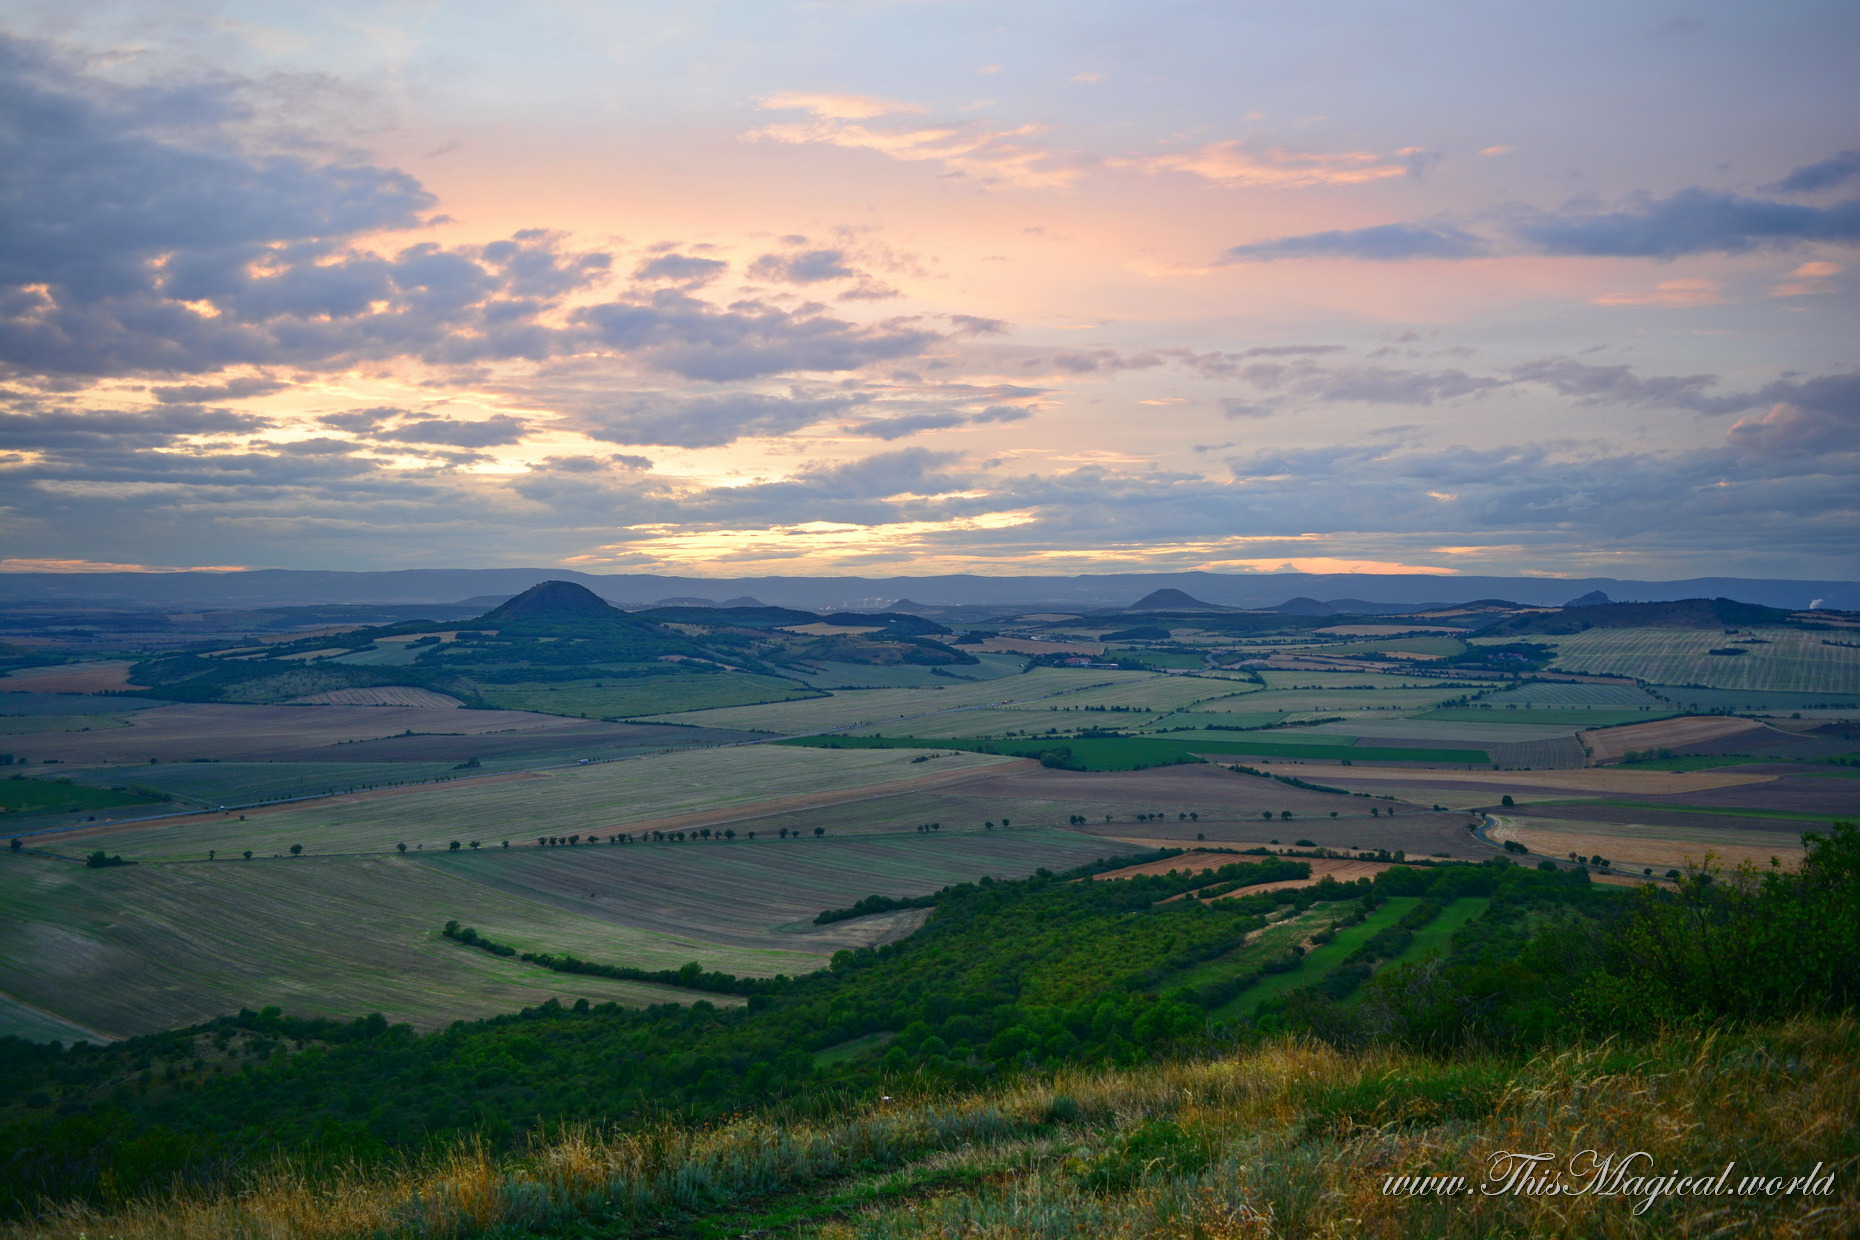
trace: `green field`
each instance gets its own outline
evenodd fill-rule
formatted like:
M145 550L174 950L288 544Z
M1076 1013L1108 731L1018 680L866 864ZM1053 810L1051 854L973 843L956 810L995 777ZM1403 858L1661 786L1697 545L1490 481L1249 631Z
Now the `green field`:
M494 773L500 763L511 766L534 765L535 759L486 759L477 771L459 771L452 762L343 763L339 762L215 762L103 767L74 770L71 777L78 782L104 786L130 783L164 792L191 806L228 805L337 793L363 787L377 787Z
M1304 688L1333 689L1363 686L1378 690L1407 688L1442 689L1442 696L1460 696L1472 689L1484 687L1480 682L1409 676L1391 673L1349 671L1345 672L1267 669L1258 673L1269 689L1278 690Z
M1499 728L1511 725L1527 725L1578 728L1604 727L1658 720L1682 713L1670 707L1629 709L1543 706L1545 707L1511 709L1447 708L1416 714L1415 719L1486 724Z
M890 722L940 712L1002 705L1064 695L1126 680L1152 681L1164 679L1156 674L1095 669L1039 668L1017 676L971 684L949 683L946 688L851 690L812 700L657 716L643 721L663 721L718 728L791 734Z
M314 801L252 813L242 822L234 815L161 822L97 837L95 843L130 860L204 859L210 848L227 857L251 848L260 858L282 853L299 843L311 854L385 853L404 841L413 852L445 851L450 840L521 843L542 836L618 832L634 822L679 814L750 807L767 800L828 794L958 769L992 765L1000 759L967 753L937 759L934 764L912 764L910 752L831 753L759 746L678 752L487 780L457 781L371 796ZM61 851L94 846L87 835L61 837Z
M1457 638L1449 636L1417 636L1379 640L1365 639L1299 649L1305 653L1339 655L1384 652L1402 652L1436 657L1461 654L1467 647Z
M1340 930L1332 940L1311 950L1304 956L1300 966L1287 972L1264 977L1218 1011L1219 1015L1233 1017L1248 1015L1265 1002L1293 990L1312 985L1341 964L1352 953L1377 933L1391 926L1421 901L1419 897L1391 897L1359 924Z
M600 679L552 684L485 685L479 692L486 704L502 709L532 711L589 718L620 718L777 702L818 696L818 691L771 677L732 673L727 674L655 676L636 679Z
M69 777L49 778L28 778L17 775L0 780L0 811L9 817L103 809L160 802L160 796L135 791L96 787L70 781Z
M1026 661L1025 656L971 652L978 661L974 664L953 665L937 668L909 664L877 665L825 661L815 664L818 672L792 671L793 675L815 688L826 690L849 688L934 688L970 681L994 680L1021 673Z
M1332 713L1342 710L1410 711L1427 709L1443 701L1459 698L1467 692L1462 686L1443 684L1425 688L1350 689L1336 688L1317 690L1280 689L1257 692L1229 703L1219 703L1195 711L1229 709L1255 711Z
M1245 945L1225 955L1193 966L1165 980L1158 988L1165 992L1179 988L1198 988L1241 976L1284 954L1289 948L1301 942L1342 915L1337 906L1318 904L1306 910L1272 923L1252 935Z
M605 927L545 905L521 900L402 859L222 862L93 870L42 858L0 856L0 991L106 1036L128 1036L272 1004L306 1014L352 1017L375 1011L428 1029L462 1017L493 1015L552 999L632 1002L687 1001L688 993L645 984L578 977L463 949L437 935L445 920L461 915L529 929L536 939L600 946Z
M1455 932L1484 913L1492 903L1487 897L1463 897L1450 902L1434 920L1415 932L1409 945L1393 963L1410 963L1435 954L1445 953Z
M1815 694L1860 694L1860 648L1824 645L1824 633L1787 629L1765 629L1754 632L1767 644L1747 646L1748 654L1732 657L1709 655L1709 649L1733 647L1746 633L1730 636L1716 630L1594 629L1579 634L1530 638L1556 644L1559 656L1553 665L1561 670L1628 676L1663 685L1695 685L1721 689L1771 690Z
M121 715L111 714L79 715L46 715L0 715L0 737L100 730L127 727L127 721Z

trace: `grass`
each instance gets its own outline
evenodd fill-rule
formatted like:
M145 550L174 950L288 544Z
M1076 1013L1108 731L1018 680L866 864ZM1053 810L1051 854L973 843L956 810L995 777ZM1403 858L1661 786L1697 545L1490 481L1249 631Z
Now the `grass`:
M1164 679L1156 674L1092 669L1039 668L1017 676L970 684L948 682L947 687L931 689L844 690L816 700L659 716L661 720L710 727L792 734L891 722L933 713L1034 701L1131 679L1151 681Z
M1219 1015L1230 1017L1249 1015L1264 1003L1294 990L1313 985L1341 964L1353 952L1377 933L1393 924L1420 902L1420 897L1391 897L1357 925L1341 929L1331 941L1306 952L1299 967L1284 973L1268 975L1217 1011Z
M386 853L404 842L412 851L444 851L450 840L519 843L539 836L617 832L632 823L677 815L748 808L764 801L860 794L863 789L934 773L991 765L999 760L965 753L928 764L912 764L909 753L835 753L757 746L675 752L541 772L435 784L372 795L328 799L252 812L244 822L235 815L206 815L183 821L167 820L95 838L97 843L132 860L203 859L210 848L229 856L250 848L265 857L301 843L312 854ZM94 846L85 838L61 837L69 849Z
M1860 648L1824 645L1822 633L1789 629L1765 629L1737 635L1761 637L1767 644L1747 646L1749 653L1738 657L1710 656L1708 650L1727 647L1737 640L1716 630L1594 629L1573 635L1531 639L1555 643L1559 653L1554 666L1560 669L1629 676L1666 685L1695 685L1726 690L1758 690L1840 695L1860 694Z
M634 680L594 678L590 680L549 684L482 685L479 696L489 705L499 708L590 718L621 718L763 704L817 697L820 693L776 678L739 673L713 675L678 675L646 677Z
M376 1011L423 1028L505 1012L553 998L644 1004L690 997L664 987L562 974L458 947L436 933L447 919L457 917L606 960L635 945L620 927L534 901L528 901L406 859L222 860L212 863L91 870L43 858L0 856L0 991L89 1029L117 1037L186 1025L248 1007L277 1004L297 1014L350 1018ZM636 934L633 941L659 941L662 959L724 956Z
M903 1078L888 1086L896 1101L855 1098L830 1117L779 1122L754 1115L705 1128L664 1123L623 1131L571 1127L505 1158L466 1143L399 1166L348 1168L314 1179L280 1163L219 1194L177 1193L104 1214L72 1206L5 1230L6 1240L168 1240L333 1240L669 1234L695 1238L774 1235L823 1240L928 1240L970 1235L1008 1238L1082 1235L1194 1240L1346 1236L1371 1240L1578 1236L1626 1240L1734 1233L1806 1240L1860 1230L1860 1208L1843 1177L1860 1149L1860 1033L1851 1019L1808 1019L1736 1032L1674 1032L1640 1044L1572 1045L1530 1057L1478 1052L1447 1061L1382 1047L1349 1053L1289 1038L1204 1060L1018 1078L976 1093L936 1098ZM1799 1175L1818 1162L1836 1170L1836 1196L1665 1197L1639 1212L1632 1197L1476 1192L1492 1150L1646 1150L1656 1168L1709 1175L1735 1161L1738 1174ZM1383 1191L1389 1176L1463 1175L1469 1192L1418 1198ZM1163 1158L1145 1152L1161 1136Z
M68 778L27 778L16 776L0 780L0 810L9 816L72 812L157 803L160 796L142 792L93 787L85 784L69 782Z
M1453 901L1431 922L1417 931L1409 945L1393 963L1408 963L1446 951L1455 932L1484 913L1490 907L1490 899L1482 897L1463 897Z
M1190 967L1160 983L1157 990L1165 993L1179 987L1201 987L1249 972L1279 956L1333 920L1338 914L1335 908L1320 904L1267 926L1253 935L1246 944L1225 955Z

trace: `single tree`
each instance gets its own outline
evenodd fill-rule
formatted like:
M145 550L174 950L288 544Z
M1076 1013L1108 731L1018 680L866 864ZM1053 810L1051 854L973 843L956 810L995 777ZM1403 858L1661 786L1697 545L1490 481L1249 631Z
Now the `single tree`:
M210 849L209 852L209 861L216 859L216 850Z
M458 851L461 847L460 841L453 840L449 842L449 851Z
M825 827L815 827L813 831L814 836L817 838L824 836L825 832Z
M470 841L469 847L474 850L477 850L480 846L480 842L475 840Z
M407 846L404 842L397 844L397 851L403 855L407 850Z
M727 841L733 841L735 834L734 829L726 829L723 834Z
M253 856L252 850L244 850L243 857L248 860Z
M298 856L302 854L303 848L302 844L294 844L290 846L289 851L292 856Z
M10 841L9 846L11 851L16 852L22 851L23 847L23 842L21 838L17 837L13 837Z

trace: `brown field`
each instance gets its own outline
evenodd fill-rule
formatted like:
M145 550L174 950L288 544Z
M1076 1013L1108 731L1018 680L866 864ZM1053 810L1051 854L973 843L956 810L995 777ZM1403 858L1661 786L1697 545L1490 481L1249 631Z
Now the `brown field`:
M536 731L574 725L581 721L540 713L403 706L304 706L186 703L135 712L128 727L86 734L66 734L21 740L12 747L22 757L88 764L205 759L234 760L306 760L306 750L330 761L380 761L354 742L396 737L403 732L448 734L461 735Z
M446 709L462 707L463 703L456 699L427 689L411 686L379 686L375 687L338 689L293 699L287 705L403 706Z
M1313 630L1318 635L1381 637L1409 634L1432 634L1459 635L1467 630L1446 626L1375 624L1335 626Z
M1172 857L1125 867L1095 875L1095 880L1104 881L1128 878L1143 875L1159 875L1174 872L1191 872L1217 869L1226 865L1254 860L1232 852L1201 850L1197 849Z
M1497 819L1500 825L1487 832L1495 841L1517 840L1539 856L1565 858L1568 854L1605 856L1621 871L1638 871L1651 867L1657 875L1703 861L1708 852L1722 863L1733 867L1746 861L1765 869L1773 856L1790 868L1799 864L1803 853L1798 839L1734 826L1667 826L1633 823L1585 825L1563 820L1521 817ZM1718 822L1737 823L1734 818Z
M1626 769L1582 769L1496 772L1471 770L1403 771L1398 778L1390 770L1368 771L1360 767L1321 763L1284 763L1282 772L1315 782L1362 788L1368 784L1419 789L1434 787L1493 788L1493 797L1516 788L1562 793L1683 794L1717 788L1770 782L1775 775L1742 773L1742 767L1696 772L1645 771Z
M1842 778L1803 773L1782 771L1772 783L1716 789L1683 797L1683 803L1692 805L1744 809L1767 809L1806 813L1826 814L1831 818L1860 819L1860 778ZM1650 808L1674 797L1647 801Z
M134 687L128 682L127 674L132 664L127 662L98 662L74 664L51 668L25 669L0 678L0 692L71 693L97 693L109 690L126 690Z
M1591 760L1597 764L1617 762L1628 752L1664 748L1674 748L1731 737L1745 732L1766 733L1772 731L1766 725L1746 719L1723 716L1682 716L1674 718L1611 728L1593 729L1580 733L1580 739L1591 752Z
M1309 865L1312 874L1309 878L1283 880L1239 889L1220 898L1236 898L1260 893L1313 885L1328 877L1340 882L1353 882L1361 878L1370 878L1394 864L1389 862L1349 860L1330 858L1293 858Z

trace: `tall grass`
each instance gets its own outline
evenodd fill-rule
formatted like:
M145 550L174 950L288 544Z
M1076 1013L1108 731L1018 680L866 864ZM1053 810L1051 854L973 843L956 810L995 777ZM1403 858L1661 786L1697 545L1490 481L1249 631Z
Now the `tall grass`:
M1074 1071L958 1098L869 1102L830 1122L780 1124L756 1117L700 1129L669 1124L615 1133L584 1126L555 1133L518 1157L499 1158L470 1143L422 1162L309 1179L280 1163L222 1195L140 1201L106 1215L71 1206L1 1233L7 1240L312 1240L512 1236L574 1224L601 1235L634 1233L696 1218L727 1216L730 1234L771 1229L837 1240L926 1240L930 1237L1468 1237L1860 1236L1859 1029L1852 1019L1802 1019L1739 1033L1681 1032L1633 1046L1605 1043L1514 1060L1476 1055L1445 1061L1382 1048L1350 1053L1291 1039L1217 1059L1125 1070ZM1386 1176L1449 1173L1478 1184L1488 1155L1499 1149L1568 1153L1583 1149L1650 1152L1658 1169L1714 1174L1729 1160L1743 1173L1799 1175L1819 1161L1836 1178L1833 1196L1666 1198L1638 1216L1625 1198L1462 1195L1444 1200L1384 1194Z

